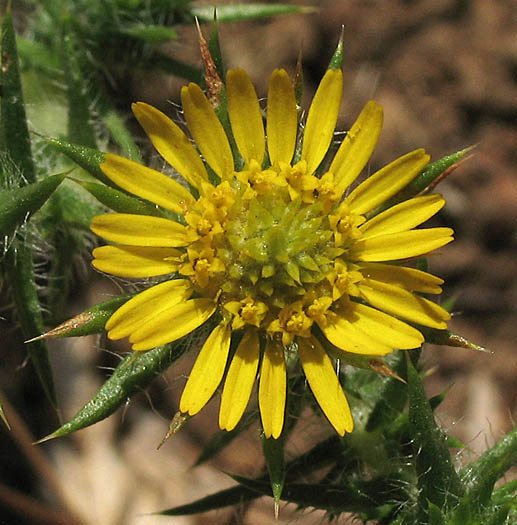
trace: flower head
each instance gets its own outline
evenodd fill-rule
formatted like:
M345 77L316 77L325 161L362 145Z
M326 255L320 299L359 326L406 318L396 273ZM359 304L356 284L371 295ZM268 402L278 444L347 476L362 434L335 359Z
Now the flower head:
M329 69L320 83L301 133L294 90L288 74L279 68L272 73L269 84L266 126L254 87L242 68L227 73L226 88L232 142L200 86L191 83L181 90L182 107L193 144L184 132L162 112L144 103L133 104L133 112L161 156L180 174L186 184L122 157L107 154L101 168L110 179L124 189L163 208L162 217L113 213L94 218L92 231L116 244L95 248L93 265L99 270L118 276L140 278L161 276L161 281L138 294L117 310L105 325L111 339L129 338L134 350L145 350L180 339L211 319L213 328L198 355L180 401L180 411L194 416L208 402L225 376L219 418L220 427L231 431L243 416L259 372L258 400L265 437L278 437L283 429L288 370L299 362L320 407L340 436L354 428L349 406L333 366L332 356L340 352L382 357L396 349L418 348L425 338L413 324L444 329L450 314L421 294L440 294L442 280L428 273L402 265L398 261L422 255L451 242L453 230L446 228L416 228L441 209L445 201L439 194L411 198L376 214L372 213L414 179L430 159L422 149L405 154L349 190L371 156L382 127L382 108L372 101L367 104L329 162L328 156L339 112L343 88L342 71ZM235 338L236 348L229 363L231 339Z

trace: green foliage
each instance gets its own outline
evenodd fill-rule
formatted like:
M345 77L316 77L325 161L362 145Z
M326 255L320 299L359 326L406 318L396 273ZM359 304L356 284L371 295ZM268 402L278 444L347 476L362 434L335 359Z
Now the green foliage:
M382 376L365 370L355 370L346 374L346 388L353 406L357 427L353 433L341 438L335 436L320 442L307 452L287 462L283 468L280 454L284 443L274 445L276 450L265 449L267 469L262 476L253 479L232 475L238 485L203 498L189 504L162 511L159 515L174 516L194 514L241 503L263 496L275 497L274 486L281 486L281 500L296 504L301 509L317 508L327 511L329 519L344 513L354 513L363 523L372 520L381 525L393 524L410 525L417 523L433 525L493 524L504 525L517 507L517 482L511 481L498 488L493 486L517 460L517 428L512 431L480 458L458 471L449 448L458 446L459 442L450 439L436 424L433 413L446 394L426 400L421 376L407 353L399 352L390 358L391 367L407 380L407 385L393 377ZM405 408L405 399L409 399L409 410ZM304 483L296 481L303 477Z
M59 177L43 184L30 184L35 182L35 173L25 112L18 62L16 43L10 10L7 11L2 22L0 79L3 91L0 103L0 145L3 161L1 182L4 188L13 188L2 193L2 207L0 214L2 225L2 234L6 236L12 234L14 230L29 215L37 210L61 181ZM43 330L43 316L38 296L30 237L28 230L21 230L3 248L3 256L0 278L10 284L10 293L16 309L16 315L24 337L28 339L40 334ZM32 363L46 395L52 405L57 409L57 403L48 352L44 341L37 341L27 346ZM17 195L14 188L22 188Z
M134 395L144 390L152 380L165 370L185 352L187 345L183 344L167 345L145 352L132 354L125 358L117 367L110 378L105 382L93 398L87 403L82 408L71 420L41 441L64 436L103 420L114 412L130 398Z
M422 382L418 373L412 363L410 358L407 358L407 368L409 403L409 429L414 453L416 460L415 464L418 481L420 508L420 517L425 514L426 504L432 503L438 507L446 509L456 504L458 499L463 495L464 489L455 470L452 459L442 432L435 422L432 410L425 394Z
M64 175L53 175L38 182L17 188L0 191L0 199L2 203L2 207L0 210L0 237L13 235L17 228L30 218L30 216L40 208L64 179Z

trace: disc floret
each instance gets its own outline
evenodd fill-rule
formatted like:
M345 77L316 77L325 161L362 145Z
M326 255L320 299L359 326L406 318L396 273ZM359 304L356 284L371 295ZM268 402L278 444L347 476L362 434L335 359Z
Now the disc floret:
M322 322L332 303L353 290L352 284L361 278L360 272L349 270L349 265L343 257L353 239L359 236L358 226L366 219L349 213L346 206L338 207L330 176L321 178L303 173L306 163L302 162L292 167L284 163L276 169L259 170L255 161L249 170L234 173L226 180L197 200L185 213L191 238L196 239L187 249L186 260L178 272L190 279L199 295L217 297L225 318L230 318L234 330L250 325L260 328L273 335L280 335L284 344L291 342L295 336L309 337L314 320ZM334 213L328 214L329 208L334 209Z

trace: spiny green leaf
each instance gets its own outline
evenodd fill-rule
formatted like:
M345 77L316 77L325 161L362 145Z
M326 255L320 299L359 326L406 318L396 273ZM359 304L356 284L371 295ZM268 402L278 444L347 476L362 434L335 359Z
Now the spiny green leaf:
M13 26L11 9L9 7L3 18L1 29L1 56L0 83L2 90L0 105L0 147L8 154L10 159L17 169L15 175L25 184L35 182L35 171L31 151L31 144L27 124L20 77L15 35Z
M127 194L121 191L106 185L85 181L80 181L76 181L79 184L91 194L100 202L109 208L116 212L123 213L159 216L163 217L163 213L155 206L142 201Z
M286 479L293 480L305 475L313 473L333 462L342 455L351 457L355 454L337 435L322 441L307 452L288 462L286 469ZM191 503L162 511L156 514L174 516L200 513L228 506L235 505L261 497L260 493L241 486L237 486L208 496ZM267 486L268 476L266 474L256 479L264 482Z
M344 35L344 29L343 27L338 44L330 61L328 68L330 70L339 70L342 68L344 56L343 53L344 47L343 43Z
M508 521L509 513L511 510L511 504L507 503L502 505L492 505L482 514L480 522L484 525L505 525L511 523Z
M52 138L46 138L49 144L53 146L68 157L96 179L110 186L114 186L113 182L103 173L100 167L100 163L104 162L105 154L101 151L80 145L67 142L63 140Z
M154 378L165 370L184 353L188 345L184 341L174 345L169 344L144 352L133 353L123 360L115 370L110 378L104 383L96 394L73 418L47 437L43 438L40 442L67 435L78 430L85 428L106 418L114 412L132 396L146 388Z
M157 45L165 43L178 38L178 33L174 28L161 25L129 24L122 28L122 33L133 38L152 45Z
M4 268L14 301L17 316L25 339L29 339L42 333L44 329L41 308L36 287L32 255L32 251L25 236L25 232L18 235L14 240L4 257L3 264ZM46 395L53 407L57 409L57 403L51 367L45 342L40 340L27 345L31 361L40 380Z
M218 25L217 19L214 19L212 22L210 35L208 43L208 47L214 63L218 74L221 79L225 78L225 72L224 68L219 36Z
M463 469L460 474L462 480L466 485L469 490L477 485L479 481L493 474L497 474L500 478L513 464L517 458L517 426L513 430L508 433L491 448L484 453L480 458L472 462Z
M130 299L134 295L123 295L103 302L96 305L75 316L49 331L33 339L33 340L61 337L75 337L103 333L106 322L117 309Z
M211 510L223 508L227 506L235 506L261 497L260 493L240 486L220 491L214 494L207 496L188 504L172 508L155 513L162 516L176 516L191 515L210 511Z
M117 144L121 147L124 154L130 159L137 162L141 162L142 160L140 152L122 119L108 101L104 96L99 102L100 117L103 122Z
M492 501L499 504L506 503L513 503L513 504L517 512L517 479L514 479L495 489L492 494Z
M285 4L263 4L257 3L255 4L244 4L222 5L217 8L217 19L222 22L227 22L245 20L251 20L259 18L269 17L297 13L312 13L318 10L312 7L307 7ZM209 22L213 20L213 7L207 7L197 6L190 9L191 14L204 22Z
M50 52L48 48L41 43L30 39L18 36L17 41L18 55L22 65L22 70L28 68L36 70L43 73L48 76L52 76L55 80L56 73L60 68L60 62L58 56Z
M278 439L262 437L263 451L269 474L269 481L272 493L275 503L275 516L278 517L278 505L281 498L285 480L284 444L284 437L283 433Z
M105 207L75 184L70 180L64 180L57 190L52 194L46 206L42 208L41 213L38 219L38 227L43 239L49 239L54 235L56 231L66 229L70 235L75 235L74 243L80 245L80 250L86 250L86 240L84 237L84 233L89 231L92 218L106 211Z
M429 525L446 525L445 519L439 507L431 502L428 502Z
M302 484L286 483L285 485L282 499L291 503L295 503L303 508L312 507L340 513L345 512L368 512L374 507L390 504L405 496L402 491L400 480L396 478L379 477L369 481L363 481L339 486L315 484ZM264 495L271 496L271 488L267 482L233 475L232 478L250 490L254 490Z
M478 506L482 506L487 504L491 496L495 482L510 468L514 465L517 460L517 426L478 459L472 462L461 471L461 479L466 486L465 505Z
M416 461L416 466L418 477L418 484L421 491L420 495L421 509L428 500L440 508L448 507L455 503L463 495L464 489L454 468L453 462L442 432L435 422L432 409L427 399L420 376L408 356L407 361L407 370L409 405L409 428Z
M4 17L1 30L2 63L0 70L0 81L2 85L2 97L0 103L0 144L9 162L8 167L4 166L2 172L3 176L10 176L10 180L20 187L35 182L35 174L23 100L16 47L16 43L10 7ZM4 271L12 293L18 319L25 338L33 337L43 331L42 313L36 286L32 252L26 232L20 232L10 244L2 262ZM57 404L48 352L44 341L39 341L28 345L29 355L46 395L53 407L57 409Z
M65 23L64 33L62 43L62 54L65 72L65 78L67 85L68 109L68 141L92 148L96 148L96 139L95 132L92 125L93 119L92 108L93 110L93 98L90 96L87 81L85 77L87 60L81 60L82 51L82 47L76 40L75 35Z
M427 328L422 330L422 332L425 338L426 342L433 344L440 345L463 348L473 350L485 352L491 352L485 348L470 341L464 337L458 334L456 334L448 330L440 330Z
M4 191L0 191L0 237L9 236L15 232L16 228L28 220L28 218L40 208L64 179L65 175L53 175L34 183Z

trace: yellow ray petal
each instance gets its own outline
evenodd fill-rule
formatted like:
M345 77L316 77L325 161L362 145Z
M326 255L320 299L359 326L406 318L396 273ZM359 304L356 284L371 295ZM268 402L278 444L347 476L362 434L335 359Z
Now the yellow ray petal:
M182 130L166 115L152 106L142 102L132 104L133 113L160 155L175 169L179 172L188 183L200 190L203 183L208 183L208 176L204 165L198 153Z
M157 314L147 321L146 325L134 331L130 336L130 341L133 345L133 350L147 350L177 340L193 331L211 317L215 311L216 305L213 300L205 298L192 299L174 306Z
M313 173L319 165L327 152L332 139L340 108L343 89L343 76L341 70L335 70L329 69L325 74L316 92L309 110L304 132L301 159L307 161L307 174Z
M240 153L247 165L249 165L250 160L254 159L261 165L264 157L265 149L265 144L264 127L260 108L255 90L247 73L241 67L233 70L229 70L227 74L226 80L228 111L230 121L233 135Z
M220 178L232 172L234 167L233 158L229 143L224 129L215 112L202 90L197 84L192 83L182 88L181 93L182 105L189 130L205 160Z
M423 196L410 199L393 206L361 225L359 228L361 232L361 239L370 238L388 234L401 232L409 230L418 226L437 213L445 204L445 200L438 194Z
M229 431L233 429L239 422L248 404L257 372L259 360L259 342L258 333L254 330L247 330L242 339L231 362L225 382L221 402L219 417L219 424L220 428Z
M354 189L345 200L349 207L352 213L363 214L374 208L392 196L414 179L418 174L427 164L430 158L422 148L409 153L395 160L371 176Z
M376 104L375 101L369 101L365 106L357 119L343 140L335 156L329 169L334 175L335 184L342 195L347 187L353 182L363 169L370 158L377 143L382 128L383 120L383 112L382 107Z
M92 264L97 270L114 275L122 277L134 278L149 277L167 274L176 271L179 266L178 258L180 257L182 252L173 248L149 247L140 247L120 245L118 246L104 246L94 249L92 253L94 257Z
M364 240L360 239L354 243L349 253L349 257L358 261L385 261L401 259L412 257L424 254L432 251L447 244L453 240L453 230L449 228L431 228L427 229L419 229L385 235Z
M339 314L329 323L325 326L319 325L326 338L336 347L347 352L368 355L385 355L392 352L394 347L378 340L354 325L357 318L353 310L350 312L344 312ZM348 320L349 315L353 321Z
M266 345L261 368L261 372L259 386L259 402L260 412L264 433L266 438L278 438L282 432L283 427L286 395L286 368L283 350L282 346L276 342L268 339Z
M314 339L298 338L298 354L306 377L310 387L319 405L333 427L342 436L347 432L352 432L354 425L349 405L333 367L331 360L319 342Z
M120 187L131 193L177 213L182 214L186 211L187 207L196 201L187 189L176 181L157 171L125 158L111 154L106 154L104 162L100 166L103 172Z
M134 331L141 327L147 320L160 313L161 311L166 310L187 299L192 295L193 290L190 280L182 279L178 279L164 282L151 287L140 293L135 296L115 311L105 325L105 329L108 330L108 337L113 340L120 339L129 335Z
M363 264L358 264L358 268L363 276L374 280L381 281L403 287L408 290L424 293L437 294L443 292L440 286L444 280L431 274L416 269L387 264L375 263L365 263Z
M440 329L446 329L450 314L440 306L420 296L418 296L397 286L368 279L366 279L357 284L361 297L374 307L412 322L433 328Z
M110 241L128 245L138 246L175 247L185 246L188 242L186 238L186 230L185 226L165 218L130 214L114 213L94 217L92 221L91 230L98 235Z
M355 302L350 304L351 308L347 319L358 329L369 334L374 339L393 348L400 349L411 349L420 347L424 341L424 337L417 329L385 313L365 305Z
M272 164L283 162L290 163L295 150L298 122L295 94L292 83L286 71L279 69L275 69L270 77L267 104L267 140L269 156Z
M231 338L231 328L227 325L219 324L208 337L196 359L188 380L183 391L180 401L180 412L187 413L192 416L199 412L211 398L218 386L223 376L227 361Z

